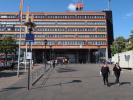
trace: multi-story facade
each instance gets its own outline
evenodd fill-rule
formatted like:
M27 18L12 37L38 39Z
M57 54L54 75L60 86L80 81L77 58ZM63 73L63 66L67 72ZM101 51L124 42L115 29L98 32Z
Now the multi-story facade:
M43 53L45 52L47 60L58 57L67 57L71 63L94 63L98 61L100 59L108 59L109 56L110 58L110 45L112 44L113 38L113 30L112 15L112 11L101 11L97 12L79 11L75 11L73 12L31 12L30 14L33 16L34 20L33 22L37 25L34 29L33 33L35 37L34 43L32 43L32 45L33 59L37 62L43 62ZM12 36L17 40L17 44L19 42L20 32L20 24L18 16L18 13L14 12L1 12L0 15L0 37L4 37L6 35ZM23 16L22 26L21 39L21 53L25 52L26 44L25 46L26 26L24 25L25 21L25 13ZM47 45L45 46L44 40L47 40Z

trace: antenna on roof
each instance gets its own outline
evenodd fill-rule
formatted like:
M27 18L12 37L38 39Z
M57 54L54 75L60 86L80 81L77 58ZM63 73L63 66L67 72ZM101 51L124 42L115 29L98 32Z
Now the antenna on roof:
M108 0L108 10L111 10L110 4L111 6L111 0Z

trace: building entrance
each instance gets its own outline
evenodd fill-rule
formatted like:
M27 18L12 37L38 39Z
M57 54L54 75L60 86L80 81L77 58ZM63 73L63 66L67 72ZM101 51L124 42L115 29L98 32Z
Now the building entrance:
M53 50L49 49L45 50L41 49L42 50L33 50L33 60L37 63L44 63L42 62L46 59L48 61L52 59L56 59L60 57L65 58L67 58L68 59L70 63L98 63L99 59L99 57L98 50L96 49L89 49L91 50L85 49L55 49Z

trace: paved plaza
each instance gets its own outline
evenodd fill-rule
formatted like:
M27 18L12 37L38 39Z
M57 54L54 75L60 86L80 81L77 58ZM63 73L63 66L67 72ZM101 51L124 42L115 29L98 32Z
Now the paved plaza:
M120 80L121 84L120 87L118 84L114 84L115 78L111 71L109 78L110 86L110 87L105 86L102 81L102 79L99 73L100 68L99 65L93 64L72 64L68 65L60 65L56 67L57 68L51 70L46 74L33 86L31 88L28 92L27 87L27 75L20 79L10 86L4 88L0 90L0 100L132 100L133 96L133 80L132 75L133 77L133 71L131 70L123 70L121 76ZM110 72L112 68L110 65Z

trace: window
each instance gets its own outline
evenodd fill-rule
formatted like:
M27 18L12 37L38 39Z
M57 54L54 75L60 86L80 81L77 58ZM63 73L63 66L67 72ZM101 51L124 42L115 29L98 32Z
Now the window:
M97 28L97 31L100 32L105 32L107 30L104 28Z

